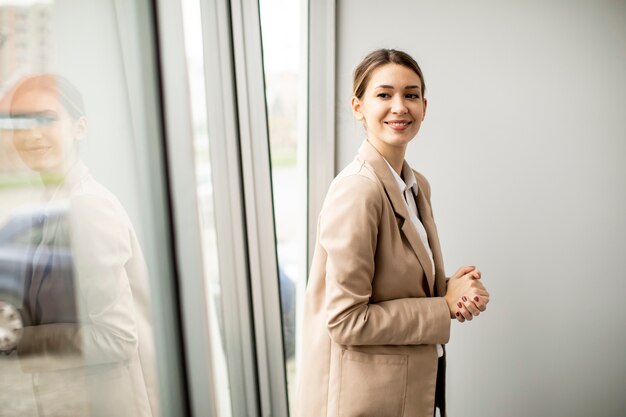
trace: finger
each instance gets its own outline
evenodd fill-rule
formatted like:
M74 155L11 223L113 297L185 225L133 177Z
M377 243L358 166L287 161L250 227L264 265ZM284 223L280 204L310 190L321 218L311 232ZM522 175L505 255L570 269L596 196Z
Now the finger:
M470 295L468 293L468 297L473 300L477 302L482 302L484 301L486 305L489 301L490 299L490 296L489 295L485 295L479 292L475 292ZM475 299L478 298L478 300Z
M466 272L463 276L462 274L462 278L465 278L474 280L479 279L481 278L481 274L479 270L475 269L468 272Z
M463 296L461 300L467 310L475 317L479 315L480 315L481 310L477 304L471 299L465 296Z
M460 314L467 320L470 321L473 319L473 315L471 313L465 306L463 303L459 301L457 304L457 306L459 309Z
M489 298L487 297L482 297L475 295L474 296L470 296L470 299L480 311L485 311L486 309L488 301L489 303Z
M465 318L463 317L459 311L456 312L456 317L457 321L460 321L458 322L463 323L465 320Z
M485 287L480 280L474 279L475 278L470 278L467 284L469 287L473 289L483 291L484 295L488 295L488 293Z
M475 266L463 266L462 268L461 266L451 278L459 278L474 270L475 268Z
M478 294L484 296L489 297L490 295L488 291L479 281L475 280L474 279L470 285L470 287Z
M478 297L480 301L484 299L484 302L487 303L490 301L490 297L489 295L485 295L480 293L477 293L472 296L474 297Z
M484 303L478 302L469 301L481 312L482 312L486 311L487 307L488 306Z
M483 287L475 281L474 282L468 285L468 289L464 294L471 298L475 296L479 296L483 297L490 298L490 295L488 291ZM471 297L470 296L471 293Z
M462 301L466 309L474 316L478 316L480 313L480 309L476 306L474 302L467 297L463 295L462 300Z

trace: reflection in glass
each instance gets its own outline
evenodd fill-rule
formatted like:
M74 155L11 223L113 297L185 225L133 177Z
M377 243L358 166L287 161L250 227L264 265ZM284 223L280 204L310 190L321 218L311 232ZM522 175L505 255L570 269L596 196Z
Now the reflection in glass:
M20 374L30 376L33 404L39 415L106 416L157 416L157 404L155 363L149 301L147 267L132 224L117 198L93 178L79 156L79 145L87 136L87 120L81 94L70 82L59 76L44 74L23 77L8 90L1 101L3 146L9 142L22 163L22 169L35 174L28 177L29 207L15 207L0 227L0 269L2 273L0 284L0 316L9 327L2 330L15 334L14 340L4 335L1 348L7 356L0 363L5 377L16 383ZM25 388L16 400L23 403L29 395ZM5 177L10 179L11 170L3 166ZM22 194L22 187L16 186L17 194Z

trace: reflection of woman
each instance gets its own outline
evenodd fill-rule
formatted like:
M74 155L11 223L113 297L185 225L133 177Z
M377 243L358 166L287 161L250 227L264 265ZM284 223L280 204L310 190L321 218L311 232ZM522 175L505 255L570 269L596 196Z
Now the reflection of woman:
M364 124L367 136L355 160L336 177L330 187L319 218L317 242L305 300L300 382L296 408L297 416L357 417L407 416L416 417L433 417L437 406L445 416L445 353L442 345L448 342L452 317L464 322L485 310L489 295L480 282L480 271L470 266L460 268L448 281L445 277L439 242L431 208L429 184L422 175L412 170L404 158L407 145L417 135L426 110L424 79L417 63L405 53L393 50L377 50L368 55L355 69L352 107L355 117Z
M71 248L72 268L64 271L55 266L54 250L50 252L48 262L34 262L25 281L24 313L30 326L26 327L17 348L23 370L32 374L40 414L52 415L153 416L156 408L153 341L149 319L148 286L145 262L131 223L116 197L95 181L78 157L78 143L85 136L86 125L80 93L64 79L50 75L39 75L22 80L13 90L10 109L16 127L13 134L13 143L19 155L29 168L40 173L46 185L46 201L48 206L65 203L67 211L62 221L48 222L33 259L42 254L42 246L55 247L55 242L68 241Z

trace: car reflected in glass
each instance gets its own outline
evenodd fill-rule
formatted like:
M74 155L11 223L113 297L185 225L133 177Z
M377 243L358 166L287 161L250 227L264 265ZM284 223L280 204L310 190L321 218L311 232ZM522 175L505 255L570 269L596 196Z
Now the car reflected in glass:
M68 286L73 286L73 263L69 239L66 233L58 233L57 231L67 229L67 208L63 204L21 211L13 214L0 229L0 349L19 338L23 327L31 324L36 307L30 306L24 294L27 279L36 270L45 270L53 277L62 277ZM58 299L60 315L70 321L75 321L75 300Z

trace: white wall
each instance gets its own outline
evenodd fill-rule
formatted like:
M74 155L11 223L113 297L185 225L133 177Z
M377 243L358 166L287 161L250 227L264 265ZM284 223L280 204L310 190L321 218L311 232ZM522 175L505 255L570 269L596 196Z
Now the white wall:
M624 262L626 251L626 3L622 1L409 1L343 0L337 2L337 163L339 169L351 161L365 134L360 125L353 120L349 106L352 69L366 53L380 47L400 48L414 55L424 71L429 103L427 117L417 138L409 147L406 159L429 178L433 191L433 204L449 275L461 264L478 264L493 298L486 313L471 323L454 324L449 346L448 397L451 417L528 416L614 416L626 414L626 277Z

